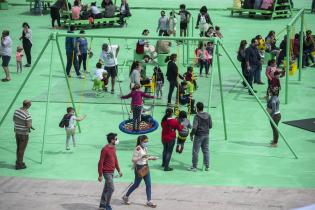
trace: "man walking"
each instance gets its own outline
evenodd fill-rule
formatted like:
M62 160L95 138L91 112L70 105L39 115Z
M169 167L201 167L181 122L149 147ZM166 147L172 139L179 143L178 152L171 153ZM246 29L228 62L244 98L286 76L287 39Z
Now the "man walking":
M25 169L26 167L25 163L23 161L24 154L29 138L29 131L32 127L32 119L28 111L28 110L31 106L31 101L27 99L23 101L23 107L16 109L13 116L14 128L16 139L17 148L16 151L16 164L15 166L16 170Z
M196 105L197 109L197 113L194 117L192 130L190 134L190 137L193 142L192 161L192 166L187 170L193 171L197 171L198 157L200 146L203 154L203 163L205 166L205 170L208 171L209 169L209 131L212 127L212 122L211 117L208 113L203 111L204 106L202 102L198 102Z
M100 159L98 165L98 170L99 176L97 181L102 182L104 176L105 182L105 183L101 198L99 209L106 210L112 210L110 203L111 197L114 191L114 188L113 177L115 169L117 170L120 176L122 176L119 166L116 154L116 145L120 144L117 138L117 134L113 133L108 133L107 138L108 144L101 150Z
M245 51L245 58L247 70L249 74L248 77L248 83L249 83L251 88L253 88L253 80L258 84L264 84L260 81L261 79L260 75L261 71L261 57L257 48L258 44L258 40L254 38L251 40L251 44ZM249 89L248 91L251 96L252 94ZM254 90L252 90L256 93L258 91Z

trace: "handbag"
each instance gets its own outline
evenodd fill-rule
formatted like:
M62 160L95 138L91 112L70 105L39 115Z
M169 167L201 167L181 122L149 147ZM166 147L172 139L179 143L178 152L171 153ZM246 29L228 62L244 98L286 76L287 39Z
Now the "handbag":
M144 165L142 168L138 169L137 168L137 172L138 176L142 178L143 177L147 175L149 171L149 169L148 165Z

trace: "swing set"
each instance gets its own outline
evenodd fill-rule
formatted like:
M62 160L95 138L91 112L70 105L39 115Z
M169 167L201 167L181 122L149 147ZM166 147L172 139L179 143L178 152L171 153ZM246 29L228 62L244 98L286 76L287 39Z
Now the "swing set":
M47 136L48 122L50 111L50 103L54 103L50 100L51 94L52 68L54 44L56 44L61 62L65 77L69 96L73 108L75 109L76 103L73 98L73 94L71 89L70 80L67 76L64 59L61 50L59 40L68 37L79 38L77 37L108 39L128 40L126 39L137 40L143 38L142 36L125 36L117 35L113 36L105 35L101 35L93 34L95 35L78 34L60 33L52 33L49 37L41 51L17 92L17 93L6 110L0 121L0 129L6 118L22 91L43 55L50 43L51 45L51 49L49 77L47 91L47 96L45 102L44 128L43 130L42 139L41 158L40 162L42 165L45 146L45 140ZM173 41L181 41L185 42L202 41L202 42L211 41L214 43L214 53L213 58L216 57L216 61L215 63L217 68L220 90L221 107L225 141L228 139L226 121L224 101L223 93L223 89L219 51L221 49L235 68L241 79L243 79L248 87L250 92L252 93L260 108L265 114L267 119L275 126L286 145L297 160L298 157L288 143L286 138L281 130L277 126L266 110L264 106L248 83L219 39L215 38L195 37L167 37L168 40ZM211 97L213 88L213 76L215 72L213 67L210 75L209 84L209 90L208 111L209 113L209 105L211 101ZM155 102L154 100L151 109L151 122L150 133L156 129L157 129L158 123L153 118ZM124 109L128 112L126 101L121 100L123 119L125 121ZM164 40L166 37L146 37L146 39L155 40ZM78 122L78 131L82 132L80 125ZM122 88L120 82L119 85L120 92L122 93ZM127 123L121 124L119 125L126 125ZM187 53L187 59L189 57Z

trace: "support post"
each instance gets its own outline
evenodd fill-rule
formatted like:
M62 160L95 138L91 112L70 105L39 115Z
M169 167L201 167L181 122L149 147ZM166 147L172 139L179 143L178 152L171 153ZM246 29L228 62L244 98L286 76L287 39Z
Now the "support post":
M302 73L303 57L303 38L304 22L304 9L301 15L301 27L299 35L299 75L298 80L301 81Z
M51 92L51 85L52 71L53 53L53 43L54 45L53 41L51 44L51 48L50 65L49 78L48 82L48 86L46 102L45 116L44 123L43 138L42 142L41 155L41 159L40 163L43 164L44 149L46 137L47 125L48 121L49 109L50 98ZM52 33L50 39L53 40L56 38L55 33Z
M272 124L277 130L284 141L286 145L289 149L293 155L295 159L298 159L297 155L295 153L291 147L288 143L284 135L275 123L271 116L269 114L266 110L264 106L259 99L252 89L249 84L245 78L239 70L230 56L224 47L221 43L222 42L218 42L227 56L230 61L242 79L243 79L250 91L253 95L258 103L260 107L263 111Z
M291 26L289 25L287 25L287 31L286 48L286 65L285 72L286 70L285 87L285 104L288 104L288 87L289 77L290 61L291 57L290 56L290 45L291 41L290 39L291 35L290 31L291 33Z
M184 67L185 64L185 45L183 41L182 48L182 61ZM185 43L188 43L188 39L187 42Z
M225 114L224 99L223 95L222 78L220 65L219 48L217 45L216 49L217 65L218 69L219 83L220 89L221 105L223 119L224 131L225 140L227 140L227 136L226 119Z
M2 118L0 122L0 127L1 127L4 121L12 107L16 101L22 90L30 77L33 72L39 61L46 49L50 41L51 41L49 37L45 44L37 58L34 63L34 64L31 68L23 82L18 91L11 102L5 113Z
M212 62L212 66L210 76L210 84L209 88L208 103L208 114L210 111L211 103L213 88L213 80L215 71L214 70L214 57L213 55ZM213 51L217 57L216 51L217 43L217 42L216 40L214 43L214 47Z
M191 17L191 31L192 29L191 33L191 37L195 36L194 35L194 19L195 18ZM189 29L188 28L188 30L189 30Z
M186 51L187 60L186 58L187 66L189 65L190 57L189 56L190 52L189 54L190 48L190 41L187 41L187 47L186 45L187 53ZM189 38L189 26L187 26L187 35Z
M67 76L65 64L63 59L61 51L59 42L58 37L57 35L56 40L56 42L59 56L60 56L61 63L63 68L66 80L68 90L70 98L72 105L72 106L76 111L75 104L73 98L72 91L70 85L68 76ZM78 122L77 123L78 128L80 134L81 132L80 123ZM78 117L77 112L75 112L76 117Z

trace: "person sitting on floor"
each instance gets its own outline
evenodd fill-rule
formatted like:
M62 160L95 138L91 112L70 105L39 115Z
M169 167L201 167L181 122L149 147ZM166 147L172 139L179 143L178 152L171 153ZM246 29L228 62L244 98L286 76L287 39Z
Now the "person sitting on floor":
M94 82L93 86L93 90L99 91L106 90L107 90L106 84L107 86L108 82L108 75L107 71L102 68L102 65L99 61L96 65L96 68L93 80ZM104 81L104 76L106 76L107 84Z
M120 24L124 24L124 18L126 17L130 17L131 15L129 5L127 2L127 0L122 0L121 3L119 10L120 22Z
M101 13L96 5L96 2L92 2L91 5L91 14L92 14L94 19L98 19L102 18L102 17Z
M72 18L73 20L77 20L81 18L80 17L81 7L79 6L79 2L75 1L74 4L74 5L71 10L72 14Z

